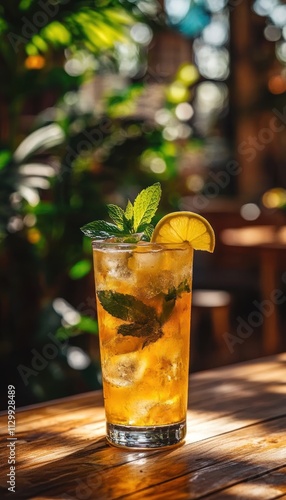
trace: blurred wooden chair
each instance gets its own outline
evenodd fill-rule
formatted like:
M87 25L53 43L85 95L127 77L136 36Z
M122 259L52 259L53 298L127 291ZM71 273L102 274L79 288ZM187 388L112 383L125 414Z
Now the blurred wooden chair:
M221 290L200 290L198 289L193 291L192 306L194 315L197 315L196 322L198 324L201 315L206 313L210 315L210 321L212 329L212 334L215 341L218 346L222 346L224 342L223 335L226 332L230 332L230 317L231 295L229 292Z

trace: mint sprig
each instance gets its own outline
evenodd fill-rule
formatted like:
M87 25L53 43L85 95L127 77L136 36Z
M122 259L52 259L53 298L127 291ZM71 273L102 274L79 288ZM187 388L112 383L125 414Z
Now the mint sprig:
M118 237L122 235L122 231L118 227L117 225L101 220L95 221L87 224L81 229L85 235L96 240L100 240L105 239L112 237Z
M108 290L109 291L102 291L97 292L98 299L105 310L110 314L115 317L126 321L139 323L140 325L145 324L148 319L153 320L152 321L156 319L156 310L152 307L147 305L132 295L120 293Z
M152 220L157 210L161 195L161 187L159 183L155 183L155 184L141 191L136 198L134 202L134 206L133 227L136 232L144 231L145 229Z
M141 338L144 340L142 348L154 342L163 336L163 332L162 327L170 317L175 305L177 298L181 297L182 293L191 291L187 279L180 283L177 288L173 287L168 290L167 294L163 294L161 313L158 314L155 308L146 304L130 294L124 294L108 290L101 290L97 292L98 299L103 308L110 314L115 317L123 320L127 322L118 326L117 333L123 336L131 336Z
M156 183L139 192L133 204L128 200L125 210L115 204L107 204L108 215L113 222L111 223L101 220L88 223L80 229L85 235L95 240L111 238L114 237L123 239L139 233L141 238L146 241L150 241L154 228L151 222L157 210L161 196L161 188L160 183Z

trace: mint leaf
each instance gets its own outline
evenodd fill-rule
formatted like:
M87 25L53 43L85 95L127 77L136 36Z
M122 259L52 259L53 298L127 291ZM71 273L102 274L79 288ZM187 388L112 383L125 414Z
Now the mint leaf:
M118 329L118 333L124 336L146 337L142 346L143 348L150 344L154 342L158 339L163 336L163 332L158 321L156 319L155 321L151 321L143 325L135 323L120 325Z
M152 325L152 329L150 334L146 339L143 344L142 348L146 347L147 346L156 341L163 336L164 333L160 327L156 325Z
M128 220L124 213L123 220L123 227L125 232L131 235L134 234L134 235L136 234L133 230L133 220Z
M166 296L165 296L160 317L160 321L162 325L167 322L167 321L170 317L175 306L176 300L176 298L168 299L166 299Z
M156 314L156 310L152 307L147 305L136 298L130 295L109 291L97 291L98 298L101 304L106 311L113 316L131 322L130 324L123 324L118 327L117 333L126 336L132 336L145 338L142 348L159 339L163 334L159 320Z
M182 293L187 292L189 293L191 290L187 280L186 278L183 282L181 282L177 288L173 287L172 287L168 290L167 294L165 294L163 303L162 310L160 317L160 323L163 324L169 319L175 306L176 301L178 297L181 297Z
M97 292L98 299L102 306L108 313L117 318L130 322L130 324L123 324L118 327L117 333L126 336L140 337L145 338L142 347L143 348L154 342L163 336L162 325L168 320L171 315L178 297L185 292L190 292L190 287L186 278L177 288L173 287L168 290L167 294L163 294L162 312L158 318L155 308L147 305L132 295L118 293L109 290Z
M128 200L126 208L124 214L127 220L131 220L133 217L134 209L132 203Z
M109 223L101 220L92 222L82 227L81 230L85 235L96 240L107 239L113 237L121 237L123 242L128 235L136 235L136 242L142 238L146 241L150 241L154 227L149 224L154 216L158 206L161 194L161 188L159 183L156 183L151 186L141 191L136 198L133 206L130 200L128 200L125 210L113 204L108 204L107 207L109 216L114 223Z
M114 224L101 220L89 223L79 229L87 236L96 240L101 239L106 239L115 236L115 237L123 235L121 230Z
M141 226L145 224L149 224L154 216L158 207L161 195L161 187L159 183L156 183L151 186L141 191L136 198L134 204L134 221L133 228L135 232L139 231L143 228Z
M153 327L155 326L155 323L151 322L149 323L143 324L143 325L138 323L124 324L120 325L118 329L118 333L124 336L129 336L144 337L148 336L152 334ZM156 321L157 328L161 326L157 322Z
M150 241L154 230L154 226L150 224L149 224L145 227L144 232L144 234L142 238L145 241Z
M182 296L180 295L185 292L189 292L191 291L187 279L186 279L182 282L181 282L177 288L173 287L171 287L165 297L165 301L172 300L174 297L175 299Z
M102 306L108 313L117 318L127 321L137 323L143 325L149 322L153 322L157 320L156 311L153 307L147 305L138 299L131 295L110 291L98 291L97 294L99 300Z
M123 230L124 228L124 212L119 206L112 204L108 204L107 207L109 217L110 217L117 226L119 229Z

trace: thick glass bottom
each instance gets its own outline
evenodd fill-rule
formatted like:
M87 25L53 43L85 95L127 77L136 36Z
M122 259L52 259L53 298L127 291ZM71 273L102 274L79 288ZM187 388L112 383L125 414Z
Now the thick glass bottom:
M108 442L113 445L126 448L139 449L152 449L177 445L183 441L186 434L186 421L181 421L181 422L174 424L159 426L148 426L144 427L126 426L107 423L107 435L106 437Z

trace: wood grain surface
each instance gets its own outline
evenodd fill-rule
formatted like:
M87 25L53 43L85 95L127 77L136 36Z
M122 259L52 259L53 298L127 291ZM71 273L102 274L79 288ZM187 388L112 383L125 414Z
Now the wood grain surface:
M265 500L286 498L286 353L191 375L188 418L188 431L185 443L178 447L164 450L140 451L127 451L107 445L104 437L105 427L102 393L95 392L19 409L16 416L16 493L7 491L8 454L7 441L7 412L3 412L0 418L1 430L1 466L0 499L29 499L110 500L124 498L132 500L148 499L181 500L205 498L212 500L236 499L243 500Z

